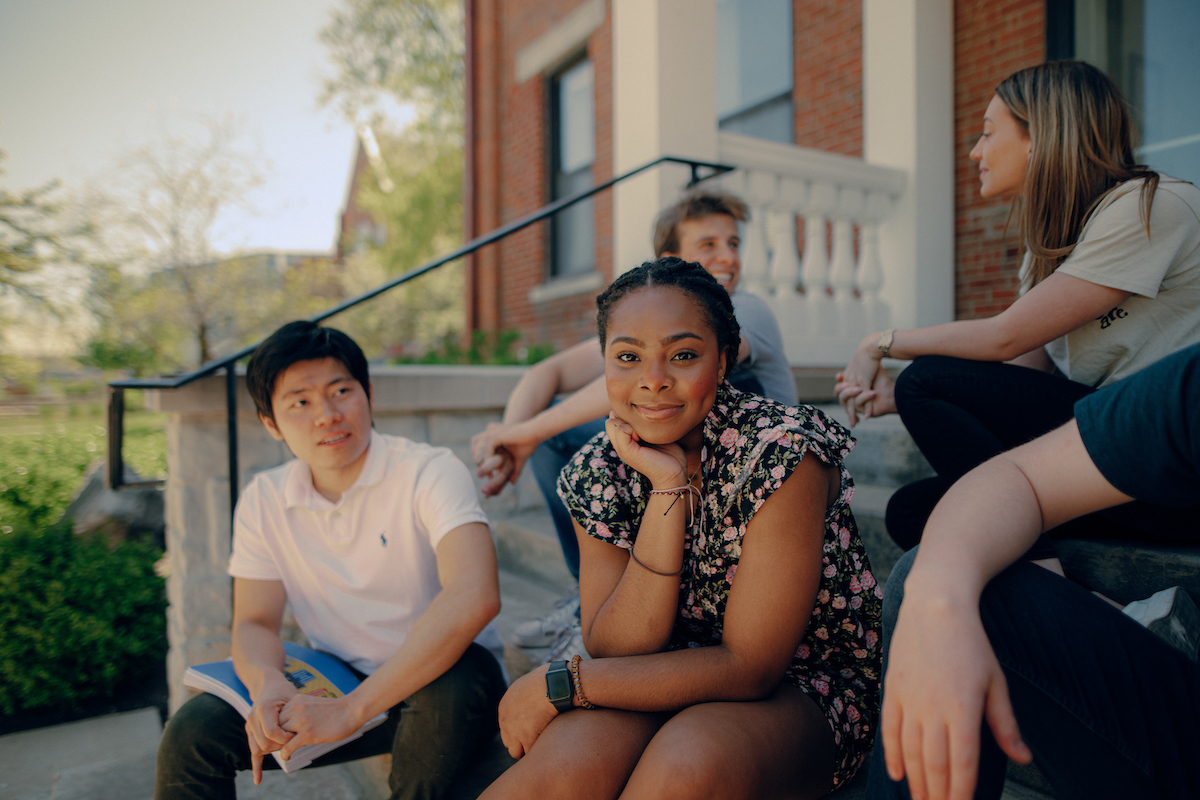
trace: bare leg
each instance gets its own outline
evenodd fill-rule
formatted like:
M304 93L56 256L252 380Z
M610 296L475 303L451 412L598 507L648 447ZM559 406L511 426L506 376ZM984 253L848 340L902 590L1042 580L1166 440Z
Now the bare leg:
M670 715L601 709L591 710L576 709L559 715L546 728L527 754L497 779L482 796L480 800L499 800L503 798L548 800L567 796L575 800L612 800L619 795L647 745Z
M656 798L819 798L831 791L836 754L833 731L817 704L796 688L785 683L764 701L706 703L686 708L665 723L649 743L621 795L622 799Z

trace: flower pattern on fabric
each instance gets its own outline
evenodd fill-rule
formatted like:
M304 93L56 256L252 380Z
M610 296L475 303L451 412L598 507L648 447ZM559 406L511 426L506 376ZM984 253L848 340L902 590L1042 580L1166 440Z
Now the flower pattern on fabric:
M839 753L834 776L835 788L851 778L863 763L873 743L879 712L882 659L881 626L882 589L874 578L849 505L854 484L842 461L855 442L843 427L812 406L788 406L734 389L722 384L703 428L701 503L686 532L678 609L669 649L717 645L721 642L725 607L735 577L747 526L768 496L782 485L808 452L840 471L840 495L826 512L821 581L807 629L784 678L807 694L821 707L832 728ZM633 546L646 507L650 481L621 461L604 432L583 446L559 477L558 491L573 517L592 536L627 550Z

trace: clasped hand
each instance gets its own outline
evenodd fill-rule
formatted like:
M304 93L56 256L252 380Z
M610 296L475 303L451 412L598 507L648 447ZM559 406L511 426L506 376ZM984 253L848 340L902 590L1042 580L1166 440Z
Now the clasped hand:
M501 423L490 423L485 430L471 437L471 455L477 466L477 476L485 479L480 489L485 496L497 495L507 483L515 483L520 475L525 463L537 447L538 442L522 436L519 424Z
M314 743L339 741L354 733L361 725L348 698L323 698L300 694L293 687L289 697L284 690L256 701L245 724L250 748L254 782L257 786L261 781L263 758L278 750L282 759L287 760L299 748Z
M850 418L850 428L858 425L859 415L865 420L886 414L896 414L895 387L884 368L878 368L868 384L858 383L857 378L852 377L851 367L846 367L846 372L839 372L834 390L838 395L838 401L846 411L846 416Z

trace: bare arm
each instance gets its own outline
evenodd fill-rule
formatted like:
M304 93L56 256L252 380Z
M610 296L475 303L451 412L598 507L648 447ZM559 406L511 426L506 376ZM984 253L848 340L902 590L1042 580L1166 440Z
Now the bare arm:
M530 367L514 389L507 402L503 422L512 423L525 421L547 408L556 395L581 389L604 373L604 363L597 338L593 337L558 353Z
M474 436L471 443L472 457L476 464L478 476L486 478L481 490L485 496L496 495L509 482L516 483L527 459L541 442L572 427L605 415L610 408L603 382L604 364L597 339L592 338L559 353L531 367L514 389L507 403L503 422L490 424L486 430ZM563 392L576 392L569 398L556 406L549 406L555 396Z
M970 798L976 780L981 719L986 717L1001 747L1014 759L1027 762L1031 755L1021 739L1008 697L1007 685L981 624L978 608L981 594L989 580L1023 555L1040 532L1086 513L1126 502L1132 499L1113 488L1092 463L1073 421L1055 431L981 465L955 484L931 514L916 560L905 584L905 597L891 642L881 729L889 774L895 779L907 776L914 796Z
M473 522L454 529L443 537L436 548L438 571L442 589L414 626L400 648L355 690L343 698L327 699L299 695L282 711L281 718L289 729L296 730L298 735L282 751L287 757L299 747L316 742L336 741L351 734L367 721L427 685L455 664L473 640L499 611L500 602L495 551L487 525Z
M262 756L280 749L293 737L293 733L282 728L279 722L279 712L296 693L296 688L282 675L285 655L279 632L287 597L281 581L266 581L234 578L234 608L232 628L232 651L235 671L249 691L254 704L245 725L252 756L252 768L256 785L261 781Z
M1012 365L1020 366L1045 372L1054 372L1055 366L1044 346L1039 346L1026 353L1004 362Z
M991 318L974 320L960 320L924 328L896 331L890 350L891 356L900 359L912 359L924 355L943 355L982 361L1005 361L1018 358L1101 316L1130 296L1129 292L1106 287L1075 277L1056 273L1051 275L1018 299L1006 310ZM882 357L877 348L878 334L871 334L862 340L838 384L839 397L853 425L858 418L851 389L872 387Z
M826 506L838 480L836 474L813 457L807 457L756 513L745 534L737 579L731 587L724 619L722 642L716 646L587 661L579 668L587 699L599 706L641 711L673 710L707 701L763 699L776 689L804 633L819 586ZM621 596L633 597L635 570L642 570L618 548L589 537L581 557L581 595L584 624L594 640L602 627L608 640L616 640L617 628L639 625L635 611ZM501 703L501 724L505 742L515 757L526 751L557 712L545 699L544 666L516 682ZM674 594L670 610L673 620L678 596L678 578L647 574ZM595 555L612 550L625 562L623 571L614 569L610 557ZM611 595L602 612L597 610L595 597L604 594L606 584ZM655 557L647 550L645 562ZM655 565L665 570L674 565Z

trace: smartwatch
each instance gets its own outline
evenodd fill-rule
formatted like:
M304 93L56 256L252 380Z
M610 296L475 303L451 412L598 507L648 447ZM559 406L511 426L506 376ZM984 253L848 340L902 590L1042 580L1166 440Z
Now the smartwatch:
M573 699L574 689L567 660L551 662L545 677L547 689L546 696L560 713L573 709Z

